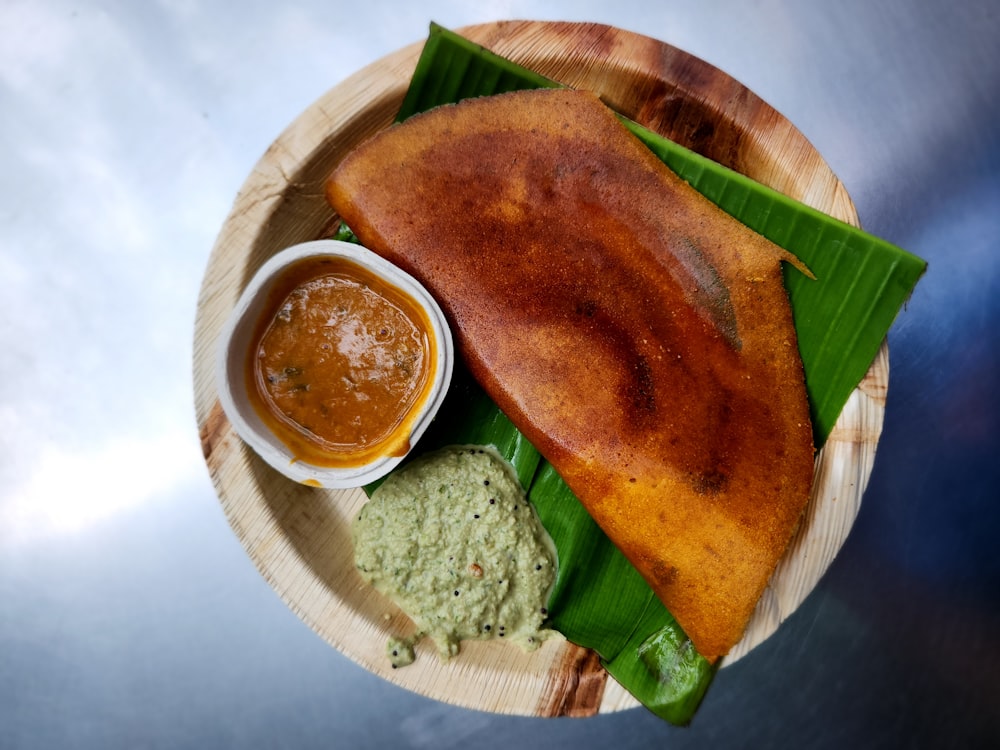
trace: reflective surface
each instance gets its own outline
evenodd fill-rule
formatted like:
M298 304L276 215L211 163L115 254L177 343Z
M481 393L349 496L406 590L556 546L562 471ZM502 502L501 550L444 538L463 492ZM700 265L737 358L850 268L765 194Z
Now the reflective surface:
M1000 12L987 0L954 4L920 2L612 3L329 3L76 3L7 1L0 6L0 571L0 747L499 747L513 744L552 747L974 747L1000 744L1000 513L996 504L1000 305L1000 54ZM369 675L322 642L285 607L250 563L223 517L202 460L191 402L191 336L199 286L212 243L242 182L275 136L319 95L360 67L425 36L430 19L453 28L502 17L600 21L654 36L701 57L742 81L794 122L824 155L853 196L865 228L929 260L930 269L889 335L891 376L885 429L863 508L847 544L816 591L767 644L719 674L691 728L672 728L642 709L589 720L497 717L434 703Z

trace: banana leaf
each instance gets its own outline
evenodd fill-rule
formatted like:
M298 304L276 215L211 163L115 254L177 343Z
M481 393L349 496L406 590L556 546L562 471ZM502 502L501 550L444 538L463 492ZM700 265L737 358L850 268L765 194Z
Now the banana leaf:
M460 367L447 399L431 429L422 440L421 452L446 444L494 444L513 465L558 550L559 574L549 602L550 624L575 643L596 650L608 672L653 713L675 724L688 724L714 675L714 670L694 649L671 615L612 543L607 539L552 468ZM788 269L785 276L804 365L817 447L821 447L849 396L867 370L894 319L927 266L922 259L782 195L623 118L623 123L671 168L717 205L802 259L818 279L814 281ZM396 120L459 99L535 87L555 87L559 84L496 55L434 23Z

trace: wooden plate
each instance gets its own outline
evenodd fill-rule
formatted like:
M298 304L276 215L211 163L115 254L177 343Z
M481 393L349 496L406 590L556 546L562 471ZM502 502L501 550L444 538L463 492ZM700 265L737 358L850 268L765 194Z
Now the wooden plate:
M327 236L334 218L323 197L322 183L335 164L363 138L390 124L400 104L423 42L402 49L364 68L329 91L297 118L266 152L244 184L212 252L200 294L194 341L194 380L197 416L205 458L228 520L259 570L292 610L329 643L363 667L417 693L454 704L494 712L528 715L587 715L635 706L637 702L604 673L593 653L562 641L550 641L530 656L504 642L467 642L458 658L441 665L429 644L421 644L415 664L392 671L383 652L388 635L412 632L408 619L358 578L354 566L348 523L366 499L361 491L330 491L299 486L274 472L236 437L220 408L214 374L217 339L224 321L253 273L272 254L295 243ZM849 196L813 146L784 118L734 79L704 62L657 40L602 25L574 23L502 22L461 29L464 36L564 84L594 90L619 111L685 145L848 223L858 224ZM828 567L850 530L868 480L881 427L888 379L888 354L884 344L865 379L853 394L824 449L818 455L814 494L800 531L759 606L745 638L725 660L733 663L770 635L797 608Z

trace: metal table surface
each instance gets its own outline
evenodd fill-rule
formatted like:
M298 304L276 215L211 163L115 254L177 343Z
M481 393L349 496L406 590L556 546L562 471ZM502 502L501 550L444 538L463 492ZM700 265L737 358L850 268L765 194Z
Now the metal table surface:
M581 747L1000 747L1000 512L996 501L1000 322L1000 7L993 0L665 2L385 2L92 2L4 0L0 13L0 748L270 747L418 748ZM865 228L929 260L929 271L889 335L891 379L885 427L869 489L852 534L818 588L769 641L718 676L692 726L677 729L639 708L590 719L504 717L435 703L372 676L320 640L281 602L254 568L226 523L203 462L192 408L191 347L197 292L213 241L244 178L276 135L316 98L355 70L426 35L429 20L454 28L501 17L599 21L654 36L701 57L742 81L790 119L816 145L851 192Z

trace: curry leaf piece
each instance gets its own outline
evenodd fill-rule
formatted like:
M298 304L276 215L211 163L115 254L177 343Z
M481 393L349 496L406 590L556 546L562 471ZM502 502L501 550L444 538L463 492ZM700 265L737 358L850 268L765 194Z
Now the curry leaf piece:
M346 242L354 244L360 244L360 241L354 233L345 223L341 222L337 226L330 238L331 239L337 241Z

